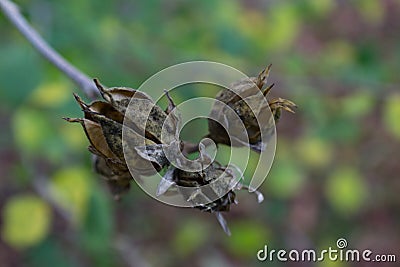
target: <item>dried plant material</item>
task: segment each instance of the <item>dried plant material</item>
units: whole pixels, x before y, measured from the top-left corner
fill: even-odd
[[[164,175],[161,180],[157,188],[156,196],[160,196],[164,194],[174,185],[176,185],[175,181],[174,180],[174,176],[175,168],[173,167],[169,167]]]
[[[274,84],[263,89],[267,82],[271,66],[271,64],[256,77],[245,78],[231,84],[229,88],[221,90],[216,96],[216,100],[221,101],[215,103],[210,114],[210,118],[215,118],[215,120],[209,119],[209,137],[218,143],[235,146],[240,146],[247,145],[255,151],[260,152],[265,148],[266,144],[263,144],[261,139],[262,131],[268,136],[273,132],[274,124],[279,120],[282,109],[294,113],[293,108],[297,106],[291,101],[281,98],[268,100],[267,96]],[[239,123],[243,123],[246,130],[246,137],[249,141],[246,141],[241,130]],[[240,119],[239,121],[231,115],[233,110]],[[260,101],[261,96],[265,97],[266,101]],[[265,123],[260,127],[260,118]],[[272,118],[265,117],[272,113]],[[226,129],[229,129],[229,135]],[[270,114],[267,109],[271,110]],[[222,125],[217,122],[222,122]]]
[[[238,204],[235,191],[245,189],[256,194],[259,204],[264,198],[261,193],[241,183],[243,172],[233,165],[224,166],[215,161],[207,154],[206,145],[202,143],[195,145],[179,140],[179,134],[181,118],[174,102],[165,89],[165,94],[168,100],[168,107],[164,111],[144,92],[125,87],[115,87],[107,89],[96,79],[94,81],[103,99],[87,104],[78,95],[73,94],[83,113],[83,118],[65,118],[68,122],[80,123],[90,143],[88,149],[93,155],[94,170],[105,179],[116,200],[128,191],[133,178],[141,180],[142,176],[151,176],[163,170],[164,174],[156,190],[156,197],[180,194],[193,208],[215,214],[218,221],[225,232],[230,236],[230,231],[222,213],[230,210],[231,204]],[[264,133],[272,135],[282,110],[293,112],[294,102],[280,98],[268,100],[267,96],[274,84],[264,89],[271,66],[267,66],[258,76],[240,80],[231,85],[230,90],[224,89],[217,94],[215,103],[211,110],[209,122],[209,137],[217,143],[235,146],[247,146],[256,151],[261,152],[266,146],[261,137]],[[183,156],[195,152],[199,152],[198,160],[188,160]],[[260,116],[265,123],[260,129],[259,122]]]
[[[95,101],[89,104],[85,103],[78,95],[74,94],[75,99],[81,108],[84,114],[84,118],[64,118],[70,122],[75,122],[81,124],[90,143],[89,151],[94,154],[94,170],[106,179],[112,191],[116,198],[129,189],[129,184],[132,179],[127,163],[128,162],[135,166],[132,170],[137,176],[144,175],[151,175],[160,170],[168,163],[165,157],[157,163],[140,156],[134,148],[143,144],[147,146],[161,145],[162,125],[167,118],[168,114],[155,104],[147,94],[130,88],[122,87],[117,87],[105,89],[96,78],[95,83],[105,101]],[[125,117],[127,108],[131,100],[136,107],[135,116]],[[170,123],[167,128],[174,132],[170,136],[176,137],[176,127]],[[169,108],[172,110],[174,106],[171,98]],[[125,142],[122,141],[123,130],[126,135]],[[129,121],[123,125],[125,119]],[[168,135],[166,139],[172,139]],[[147,116],[147,111],[151,116]]]
[[[101,126],[99,123],[86,119],[75,119],[65,118],[67,121],[72,122],[79,122],[82,126],[89,141],[93,149],[95,149],[97,155],[107,158],[114,158],[116,157],[112,151],[111,151],[103,134]]]
[[[123,114],[125,114],[127,108],[132,98],[143,99],[148,100],[152,102],[152,98],[143,92],[131,88],[123,87],[117,87],[106,89],[102,86],[98,79],[94,79],[94,81],[101,94],[104,99],[112,105],[112,106]]]
[[[231,204],[237,204],[236,195],[234,191],[249,188],[240,182],[241,177],[236,177],[233,166],[222,166],[218,163],[214,162],[208,167],[202,171],[196,172],[183,171],[179,169],[172,167],[169,168],[162,179],[157,189],[157,195],[167,194],[166,193],[171,190],[175,190],[183,196],[188,202],[192,203],[193,207],[206,212],[215,213],[220,224],[224,231],[230,236],[230,232],[227,223],[220,212],[229,212]],[[259,203],[263,200],[263,196],[259,191],[255,191]],[[211,198],[215,199],[214,202]]]
[[[217,219],[224,231],[229,237],[231,234],[230,230],[225,219],[220,212],[216,212],[215,214]]]
[[[99,156],[95,155],[93,161],[94,170],[103,177],[104,177],[109,187],[111,192],[116,200],[120,199],[121,194],[126,193],[130,188],[130,183],[132,178],[128,170],[124,173],[118,174],[111,168],[107,162],[107,160]]]

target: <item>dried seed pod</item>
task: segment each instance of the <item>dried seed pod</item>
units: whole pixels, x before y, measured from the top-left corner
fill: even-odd
[[[78,95],[74,94],[74,97],[84,113],[84,118],[73,119],[69,118],[64,118],[70,122],[76,122],[81,124],[90,143],[89,151],[95,155],[94,164],[94,169],[107,180],[112,192],[113,192],[117,199],[121,193],[129,189],[129,182],[133,180],[126,162],[130,162],[131,170],[139,176],[144,175],[151,175],[160,170],[169,162],[165,159],[161,159],[157,162],[153,162],[146,159],[139,155],[134,148],[143,145],[151,147],[162,143],[161,139],[170,140],[175,139],[176,133],[177,122],[167,118],[169,112],[173,109],[174,105],[171,98],[168,97],[170,104],[166,112],[161,109],[161,108],[154,104],[153,100],[145,93],[130,88],[122,87],[117,87],[105,89],[96,78],[94,81],[105,101],[95,101],[87,105]],[[162,128],[164,121],[166,124],[166,131],[162,132]],[[125,136],[124,141],[122,137],[124,131]],[[127,107],[132,102],[130,108]]]
[[[114,170],[110,168],[109,164],[106,159],[103,158],[96,155],[94,155],[93,162],[94,170],[103,177],[104,177],[109,187],[111,192],[116,200],[120,200],[120,195],[128,191],[130,187],[130,183],[132,179],[131,175],[130,175],[129,171],[120,174],[116,174]]]
[[[174,113],[169,116],[170,110],[170,106],[174,105],[171,99],[169,97],[170,103],[166,111],[164,111],[158,106],[154,104],[154,102],[147,99],[137,99],[135,98],[131,100],[130,108],[127,111],[126,117],[133,125],[127,123],[128,126],[135,129],[138,133],[143,134],[147,138],[158,144],[168,144],[176,140],[177,140],[178,118]]]
[[[158,144],[171,140],[175,140],[176,130],[177,126],[176,121],[166,118],[175,105],[166,91],[169,102],[167,110],[163,111],[159,106],[155,104],[151,97],[143,92],[133,89],[125,87],[115,87],[107,89],[104,88],[97,79],[94,79],[96,85],[104,99],[114,108],[112,109],[119,111],[122,116],[122,121],[118,120],[121,124],[124,122],[126,126],[131,128],[148,139]],[[164,122],[166,130],[163,137],[166,140],[162,140],[162,129]],[[105,114],[98,112],[104,116],[111,118]],[[97,110],[90,110],[97,112]]]
[[[188,202],[192,203],[193,207],[206,212],[215,213],[218,221],[225,232],[230,236],[230,232],[226,222],[221,213],[222,212],[228,212],[230,209],[230,205],[234,203],[237,204],[236,195],[234,191],[249,187],[242,185],[239,180],[242,177],[236,177],[232,166],[221,166],[218,162],[214,162],[200,172],[191,172],[178,169],[171,166],[166,172],[159,185],[157,191],[158,196],[166,193],[170,190],[175,190],[177,184],[179,186],[176,192],[182,195]],[[259,203],[264,199],[260,192],[256,191]],[[194,190],[190,189],[192,188],[197,188]],[[210,187],[203,187],[207,185]],[[210,199],[216,199],[213,201]]]
[[[116,87],[105,89],[101,84],[98,79],[93,79],[104,100],[110,103],[112,106],[123,114],[125,114],[126,110],[127,109],[132,98],[143,99],[153,102],[150,96],[145,93],[131,88],[125,87]]]
[[[252,77],[240,80],[230,85],[229,89],[223,89],[217,94],[216,99],[220,101],[215,103],[210,114],[210,118],[215,118],[219,121],[226,121],[225,126],[229,127],[231,135],[235,135],[235,131],[240,132],[239,127],[234,123],[239,123],[227,115],[228,109],[232,109],[238,116],[246,129],[248,138],[248,143],[239,137],[239,142],[232,144],[231,139],[235,140],[235,136],[228,136],[227,132],[221,124],[213,120],[208,120],[209,132],[209,137],[218,143],[235,146],[247,145],[254,150],[258,152],[262,151],[266,145],[262,143],[261,136],[261,131],[268,133],[272,133],[274,125],[271,120],[272,119],[276,122],[279,120],[282,109],[294,113],[292,108],[297,106],[293,102],[281,98],[270,100],[266,99],[268,94],[274,85],[273,84],[264,89],[263,88],[267,81],[271,66],[271,64],[256,77]],[[271,119],[267,118],[267,122],[261,130],[257,118],[268,113],[268,108],[270,109],[273,116]],[[265,96],[267,105],[260,102],[260,96]],[[258,93],[261,91],[262,95]]]

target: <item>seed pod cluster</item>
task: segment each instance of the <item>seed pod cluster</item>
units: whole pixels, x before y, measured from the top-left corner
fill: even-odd
[[[220,213],[230,211],[230,204],[237,203],[235,191],[248,188],[239,181],[242,177],[241,171],[230,165],[224,166],[216,162],[212,162],[202,145],[198,146],[202,166],[208,166],[200,171],[189,171],[177,167],[169,161],[168,153],[174,155],[185,151],[187,144],[179,139],[179,129],[180,117],[175,113],[176,109],[173,101],[166,92],[169,104],[165,111],[155,104],[153,100],[146,93],[130,88],[122,87],[104,88],[96,78],[94,81],[103,99],[87,104],[78,95],[74,94],[76,100],[84,114],[84,118],[64,118],[70,122],[76,122],[81,124],[90,143],[89,150],[93,155],[94,170],[106,180],[116,199],[129,189],[133,177],[138,178],[164,172],[163,176],[156,192],[157,196],[165,194],[179,194],[195,208],[207,212],[214,213],[225,232],[230,235],[225,219]],[[209,119],[209,137],[217,143],[235,146],[246,145],[258,152],[262,151],[261,130],[256,118],[258,114],[265,112],[265,108],[270,108],[273,122],[278,121],[282,109],[291,112],[295,104],[291,101],[280,98],[266,101],[268,106],[259,105],[255,112],[240,96],[245,95],[250,96],[247,101],[258,101],[251,98],[255,90],[261,91],[262,97],[266,97],[273,85],[264,89],[270,69],[270,65],[257,76],[233,83],[230,87],[219,92],[215,98],[224,105],[214,104],[210,116],[216,118],[225,116],[222,120],[231,121],[226,116],[225,106],[232,109],[244,124],[248,137],[248,143],[243,143],[243,139],[233,144],[222,126],[214,121]],[[260,192],[252,190],[257,194],[258,203],[264,198]]]

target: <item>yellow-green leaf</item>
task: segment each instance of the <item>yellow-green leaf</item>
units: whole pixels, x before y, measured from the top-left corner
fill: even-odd
[[[349,96],[341,100],[341,108],[343,113],[348,117],[358,117],[366,115],[374,106],[374,99],[372,95],[367,91],[364,89]]]
[[[35,89],[31,95],[30,100],[34,103],[46,107],[56,107],[69,100],[71,95],[71,93],[67,85],[61,82],[53,82],[51,83],[42,84]]]
[[[25,151],[29,152],[33,152],[38,150],[46,146],[46,140],[51,128],[48,122],[41,113],[33,109],[24,108],[17,110],[13,118],[13,127],[15,140],[18,146]]]
[[[326,185],[326,195],[328,200],[334,209],[338,212],[344,214],[351,214],[357,212],[362,206],[366,197],[367,191],[366,185],[362,178],[360,174],[356,169],[347,167],[336,170],[328,179]]]
[[[299,26],[301,26],[295,6],[292,4],[279,4],[267,15],[265,24],[266,28],[266,32],[265,33],[268,38],[268,41],[265,41],[265,45],[270,47],[273,49],[284,49],[290,46],[297,35]]]
[[[351,65],[354,60],[356,52],[353,45],[345,40],[333,40],[327,44],[324,55],[324,62],[320,65],[326,65],[336,71],[349,65]]]
[[[324,260],[317,263],[317,267],[347,267],[348,265],[347,263],[339,261],[333,261],[325,254]],[[319,251],[321,251],[327,248],[323,248]]]
[[[303,162],[307,165],[313,167],[323,167],[327,165],[331,161],[332,155],[332,147],[326,142],[318,138],[307,138],[301,139],[296,145],[297,158]]]
[[[3,240],[13,247],[18,249],[28,247],[38,243],[47,235],[51,221],[51,214],[50,207],[41,199],[33,195],[17,195],[8,200],[8,201],[3,209],[2,218],[3,216],[3,223],[1,232]]]
[[[70,167],[67,169],[58,171],[53,177],[51,183],[52,193],[58,204],[68,211],[72,217],[73,222],[78,224],[82,222],[86,213],[90,191],[90,184],[91,172],[86,169],[77,167]]]
[[[173,245],[175,249],[179,254],[184,256],[194,252],[198,249],[204,244],[207,239],[209,233],[205,224],[199,221],[194,220],[190,220],[186,222],[180,227],[173,241]]]
[[[319,243],[317,247],[317,251],[322,251],[331,247],[334,249],[336,248],[336,243],[338,238],[336,235],[334,238],[323,235],[322,235]],[[317,262],[316,266],[319,267],[346,267],[350,266],[345,262],[341,262],[340,260],[333,261],[329,259],[329,255],[325,254],[324,256],[324,260]]]
[[[358,4],[358,9],[360,13],[364,18],[367,22],[369,22],[373,24],[378,24],[382,21],[385,16],[385,10],[384,3],[380,1],[372,0],[359,0],[357,4]]]
[[[321,15],[325,15],[333,10],[336,6],[336,2],[332,0],[310,0],[307,2],[316,13]]]
[[[273,165],[266,181],[268,181],[264,184],[270,194],[280,198],[290,198],[296,194],[303,184],[305,178],[300,168],[299,168],[290,161],[284,160],[276,160]]]
[[[400,125],[399,121],[400,117],[400,94],[397,93],[390,96],[388,98],[384,107],[383,118],[383,120],[388,131],[394,136],[400,139]]]
[[[236,222],[232,222],[228,224],[230,228],[232,235],[231,237],[225,239],[227,248],[231,251],[233,255],[238,255],[244,257],[252,258],[256,253],[260,249],[264,248],[264,245],[269,243],[270,235],[267,226],[255,222],[249,221],[240,221]]]
[[[65,123],[65,124],[61,125],[60,128],[59,132],[61,136],[66,143],[67,144],[71,147],[78,150],[82,150],[83,147],[85,150],[88,144],[88,141],[86,140],[84,132],[83,133],[82,128],[79,124],[73,125]]]

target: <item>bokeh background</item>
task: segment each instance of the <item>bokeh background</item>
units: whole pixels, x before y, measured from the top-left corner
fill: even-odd
[[[222,1],[136,1],[80,1],[18,0],[21,11],[50,44],[76,66],[90,76],[100,78],[105,85],[136,87],[157,71],[174,64],[192,60],[209,60],[228,64],[250,75],[255,75],[270,62],[274,65],[269,80],[275,84],[273,95],[291,99],[299,105],[295,115],[285,113],[277,127],[278,139],[276,158],[269,175],[261,188],[266,200],[258,206],[254,196],[244,192],[238,194],[240,204],[234,207],[226,217],[232,232],[232,237],[226,236],[212,215],[194,210],[170,207],[151,199],[133,183],[130,192],[119,202],[114,201],[104,182],[92,172],[88,143],[79,125],[67,124],[61,117],[80,117],[80,110],[73,100],[72,92],[82,93],[64,75],[43,59],[4,17],[0,14],[0,230],[0,266],[70,267],[75,266],[284,266],[278,262],[257,262],[256,252],[267,244],[270,249],[317,248],[335,247],[337,238],[346,238],[350,248],[371,249],[375,253],[396,254],[399,262],[400,234],[400,163],[400,35],[400,0],[376,0]],[[291,263],[290,266],[357,266],[354,263],[324,261],[317,263]],[[209,96],[211,91],[205,88],[194,91],[196,96]],[[177,102],[192,96],[178,91],[175,97]],[[360,262],[358,266],[373,266]]]

